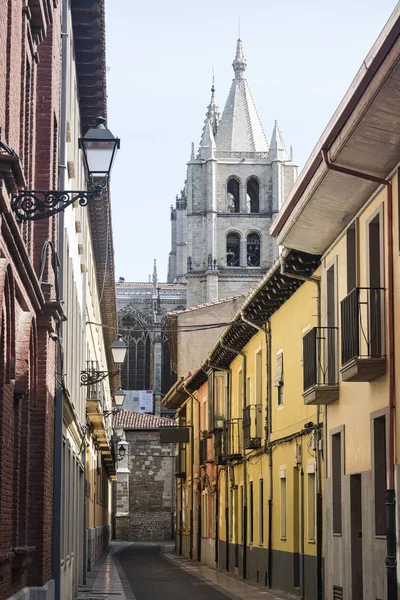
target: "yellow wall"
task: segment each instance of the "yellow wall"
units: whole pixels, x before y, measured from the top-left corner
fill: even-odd
[[[370,382],[343,382],[340,375],[340,394],[339,401],[328,406],[327,411],[328,418],[327,422],[328,436],[329,431],[340,426],[345,425],[345,474],[357,473],[371,469],[371,429],[370,414],[388,406],[388,378],[387,373]],[[358,264],[357,287],[369,287],[367,258],[368,230],[368,222],[380,208],[384,224],[383,257],[385,277],[384,285],[385,293],[386,318],[387,320],[387,193],[385,188],[361,211],[356,220],[358,231],[357,248]],[[339,331],[339,368],[341,365],[340,349],[341,345],[340,302],[347,294],[347,272],[346,235],[342,235],[333,246],[323,260],[324,277],[327,269],[335,262],[337,266],[337,308]],[[400,259],[398,251],[398,235],[397,202],[393,202],[394,214],[394,260],[395,307],[400,299]],[[393,198],[397,198],[397,175],[393,181]],[[399,373],[400,363],[400,357],[397,351],[396,370]],[[326,309],[326,303],[323,297],[323,315]],[[400,334],[398,323],[395,331]],[[330,448],[328,443],[327,449],[329,457]],[[385,328],[387,333],[388,328],[386,320]],[[385,340],[387,353],[387,334]]]

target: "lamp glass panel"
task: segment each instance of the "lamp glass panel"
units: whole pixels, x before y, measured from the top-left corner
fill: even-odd
[[[88,141],[82,140],[85,148],[87,162],[89,173],[98,176],[106,175],[110,172],[115,146],[115,141]]]
[[[121,388],[114,393],[114,402],[116,406],[122,406],[124,402],[126,394]]]
[[[111,350],[113,358],[115,364],[121,364],[124,362],[127,350],[127,345],[121,339],[121,343],[120,341],[115,342],[111,346]]]

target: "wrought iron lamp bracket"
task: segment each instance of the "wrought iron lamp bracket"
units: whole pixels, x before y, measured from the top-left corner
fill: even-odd
[[[92,200],[100,196],[106,186],[107,181],[103,185],[97,184],[91,189],[78,191],[70,190],[23,190],[13,194],[11,201],[11,210],[16,213],[17,218],[21,221],[30,221],[46,219],[53,215],[63,211],[70,205],[77,201],[80,206],[85,206]]]
[[[110,410],[107,410],[103,411],[103,416],[106,418],[112,415],[116,415],[116,414],[120,413],[120,409],[118,408],[114,408]]]
[[[81,371],[81,386],[90,386],[100,382],[109,376],[115,376],[121,372],[119,370],[111,372],[109,371],[104,371],[89,370],[85,371]]]

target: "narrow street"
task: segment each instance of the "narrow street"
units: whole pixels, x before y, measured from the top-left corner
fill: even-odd
[[[250,585],[223,572],[218,572],[203,565],[183,559],[174,554],[172,543],[166,546],[161,543],[150,542],[146,543],[113,542],[110,546],[108,553],[103,555],[92,572],[88,573],[86,586],[80,586],[76,600],[219,600],[254,600],[261,598],[268,600],[286,600],[292,596],[271,593],[265,589]]]

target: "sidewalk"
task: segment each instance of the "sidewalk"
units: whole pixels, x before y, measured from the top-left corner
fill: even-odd
[[[217,571],[209,567],[182,557],[175,554],[172,548],[166,547],[164,553],[164,557],[192,574],[202,580],[207,582],[223,591],[227,593],[229,597],[241,600],[298,600],[298,597],[287,593],[276,591],[268,591],[264,586],[251,585],[238,578],[225,572]]]
[[[109,547],[108,551],[103,554],[96,563],[93,570],[87,573],[87,584],[84,586],[79,586],[78,594],[75,600],[137,600],[134,596],[123,572],[114,558],[114,556],[118,551],[131,545],[131,542],[112,542]]]

